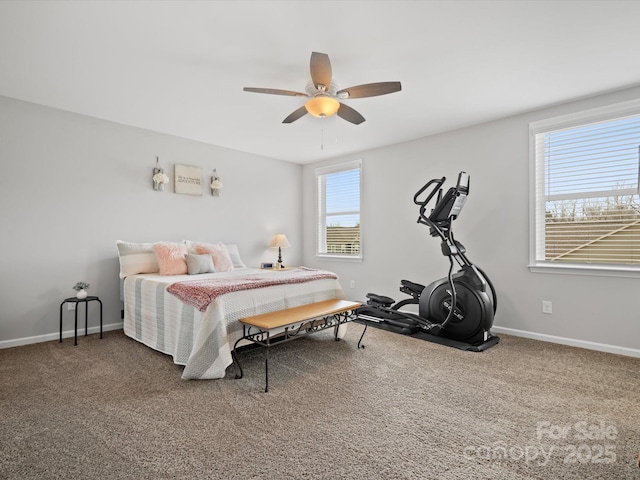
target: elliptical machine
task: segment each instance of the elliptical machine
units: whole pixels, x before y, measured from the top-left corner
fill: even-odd
[[[447,277],[437,280],[426,286],[406,280],[401,281],[400,291],[412,297],[396,303],[392,298],[372,293],[367,293],[367,305],[360,307],[357,311],[358,318],[377,323],[381,328],[470,351],[483,351],[499,342],[499,338],[490,333],[497,305],[497,297],[491,282],[484,272],[469,260],[464,246],[453,237],[452,222],[459,216],[468,196],[470,179],[466,172],[460,172],[456,187],[452,187],[443,195],[442,187],[447,177],[431,180],[414,195],[414,203],[420,207],[418,223],[428,226],[431,236],[440,237],[442,253],[449,258],[450,266]],[[418,314],[400,310],[404,305],[419,304]],[[438,193],[434,208],[426,215],[427,206]],[[456,262],[460,268],[457,272],[453,272]]]

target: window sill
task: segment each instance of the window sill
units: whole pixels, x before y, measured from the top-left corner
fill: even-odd
[[[551,264],[540,263],[528,265],[530,272],[535,273],[567,274],[572,275],[598,276],[630,278],[640,278],[640,268],[620,266],[577,264],[573,265],[565,264]]]
[[[363,261],[362,256],[352,256],[329,254],[316,254],[316,258],[322,260],[339,261],[343,261],[352,263],[354,262],[358,263]]]

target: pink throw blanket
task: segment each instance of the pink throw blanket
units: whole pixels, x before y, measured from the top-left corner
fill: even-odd
[[[223,278],[211,278],[200,280],[193,280],[173,283],[166,290],[182,301],[204,312],[215,299],[224,294],[243,290],[255,289],[277,285],[302,283],[320,279],[338,278],[334,273],[326,271],[300,268],[289,271],[261,273],[239,277]]]

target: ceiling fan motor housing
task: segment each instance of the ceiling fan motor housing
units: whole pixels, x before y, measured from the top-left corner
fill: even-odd
[[[336,93],[339,89],[336,83],[332,81],[329,87],[322,91],[317,89],[313,81],[310,81],[306,84],[305,91],[309,97],[313,97],[320,94],[327,94],[332,97],[337,97]]]

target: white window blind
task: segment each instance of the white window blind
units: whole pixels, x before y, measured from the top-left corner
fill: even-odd
[[[547,265],[572,267],[593,266],[640,271],[640,205],[639,190],[640,168],[640,104],[635,102],[596,110],[532,125],[534,172],[533,245],[532,264],[539,266]]]
[[[361,160],[316,169],[317,189],[317,255],[334,257],[362,259],[360,218]]]

